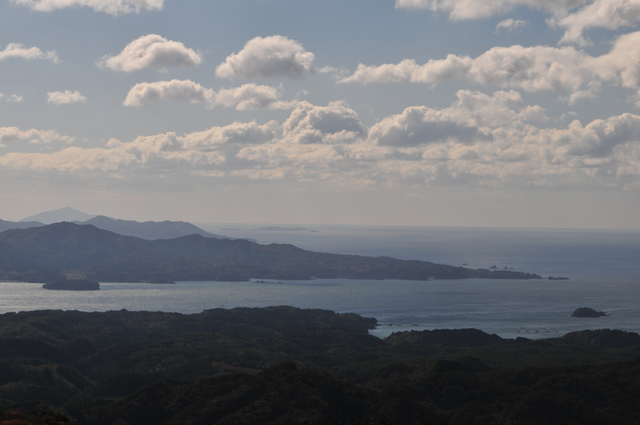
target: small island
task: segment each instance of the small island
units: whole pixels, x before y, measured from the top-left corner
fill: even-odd
[[[591,308],[586,307],[582,307],[577,309],[576,309],[571,316],[573,317],[586,318],[593,318],[607,316],[609,315],[606,312],[602,311],[597,311]]]
[[[43,289],[54,290],[81,291],[93,291],[100,290],[100,284],[96,281],[81,279],[69,279],[65,280],[60,280],[48,283],[43,285]]]

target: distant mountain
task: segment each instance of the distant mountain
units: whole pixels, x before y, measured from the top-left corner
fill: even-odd
[[[0,232],[3,232],[7,230],[16,229],[23,229],[27,228],[44,226],[44,224],[40,222],[32,222],[34,221],[27,222],[14,222],[2,220],[0,218]]]
[[[50,224],[67,221],[69,222],[78,221],[87,221],[95,216],[67,207],[56,210],[48,211],[32,216],[22,219],[22,222],[34,221],[46,224]]]
[[[100,229],[107,230],[125,236],[133,236],[139,238],[148,240],[169,239],[195,234],[209,238],[232,239],[224,236],[209,233],[191,223],[179,221],[147,222],[140,222],[128,220],[113,219],[105,216],[97,216],[85,221],[75,221],[76,224],[88,225],[92,225]]]
[[[431,278],[444,279],[459,279],[470,278],[541,279],[538,275],[504,270],[494,271],[469,269],[420,261],[407,261],[384,257],[368,257],[310,252],[287,244],[261,245],[250,241],[209,238],[197,235],[151,241],[106,231],[91,225],[81,225],[66,222],[35,228],[10,230],[0,234],[0,243],[8,244],[5,270],[11,270],[11,254],[18,259],[27,258],[34,263],[34,270],[55,270],[72,275],[76,278],[84,278],[105,282],[163,282],[184,280],[205,281],[245,281],[251,278],[286,279],[304,280],[318,278],[387,279],[427,280]],[[7,278],[0,274],[0,279]]]

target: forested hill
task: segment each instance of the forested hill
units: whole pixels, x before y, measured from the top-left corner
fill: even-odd
[[[441,279],[490,278],[513,279],[540,279],[539,275],[504,270],[496,271],[470,269],[413,260],[406,261],[385,257],[369,257],[310,252],[287,244],[263,245],[245,240],[229,240],[193,235],[172,239],[151,241],[129,236],[124,236],[88,225],[82,226],[67,222],[29,229],[15,229],[0,233],[0,279],[35,281],[59,280],[62,273],[99,281],[124,282],[169,282],[181,280],[194,280],[245,281],[252,278],[307,280],[317,278],[388,279],[426,280],[432,278]],[[50,278],[43,279],[43,275],[48,273]]]
[[[185,424],[270,425],[427,425],[540,425],[637,425],[640,421],[640,334],[609,330],[573,332],[563,337],[537,340],[503,338],[474,329],[398,332],[383,340],[366,333],[378,323],[375,319],[323,310],[304,310],[286,306],[255,309],[213,309],[197,314],[115,311],[106,312],[42,311],[0,314],[0,424],[25,425],[181,425]]]

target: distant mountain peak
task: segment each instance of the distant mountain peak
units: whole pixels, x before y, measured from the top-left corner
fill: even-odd
[[[171,239],[187,235],[196,234],[209,238],[228,239],[233,239],[225,236],[209,233],[190,223],[181,221],[170,221],[154,222],[152,221],[140,222],[129,220],[114,219],[100,215],[85,221],[75,221],[76,224],[91,225],[101,229],[110,231],[121,235],[132,236],[139,238],[148,240]]]
[[[66,221],[70,222],[77,221],[86,221],[96,216],[94,216],[69,207],[59,209],[43,212],[39,214],[22,219],[21,221],[24,222],[34,221],[46,224],[51,224]]]

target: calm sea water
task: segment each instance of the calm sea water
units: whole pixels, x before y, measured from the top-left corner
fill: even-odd
[[[640,332],[640,232],[606,232],[602,231],[435,228],[304,226],[313,231],[259,230],[259,226],[209,225],[206,230],[231,236],[253,238],[262,243],[292,243],[303,248],[320,251],[425,260],[456,265],[466,264],[471,267],[504,267],[546,275],[571,277],[569,281],[470,280],[421,282],[388,280],[384,281],[332,280],[233,283],[229,282],[180,282],[176,285],[158,285],[102,283],[102,291],[89,293],[46,291],[36,284],[0,283],[0,312],[52,309],[91,311],[103,311],[124,309],[195,313],[209,308],[256,307],[275,305],[291,305],[303,308],[321,308],[344,312],[353,312],[379,319],[380,325],[372,334],[383,337],[395,331],[448,328],[476,328],[505,337],[525,336],[531,338],[558,336],[574,330],[608,328]],[[595,319],[580,319],[569,317],[575,309],[584,306],[607,311],[612,316]]]

